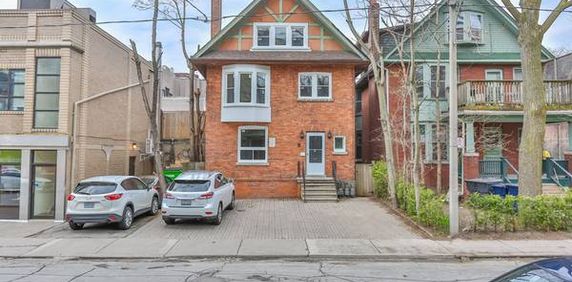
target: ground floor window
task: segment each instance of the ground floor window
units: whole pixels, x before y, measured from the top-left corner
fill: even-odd
[[[421,142],[425,145],[425,161],[430,162],[437,161],[440,153],[440,161],[448,161],[448,128],[446,124],[441,124],[438,131],[437,128],[437,124],[433,123],[429,123],[427,124],[421,124],[420,127]]]
[[[345,136],[335,136],[334,139],[334,153],[346,153],[346,141]]]
[[[55,201],[56,177],[57,151],[32,151],[31,203],[30,208],[31,214],[31,218],[41,218],[52,219],[55,215]]]
[[[20,195],[21,162],[21,151],[17,150],[0,150],[0,219],[19,219]]]
[[[241,163],[266,163],[268,159],[268,134],[267,127],[251,126],[247,126],[243,127],[240,127],[238,133],[238,161]]]

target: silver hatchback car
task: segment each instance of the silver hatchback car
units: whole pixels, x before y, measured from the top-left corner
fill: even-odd
[[[174,224],[177,219],[201,219],[205,218],[211,221],[214,225],[219,225],[222,221],[224,209],[230,210],[234,209],[235,203],[235,188],[233,182],[223,176],[221,172],[197,171],[190,171],[182,174],[176,178],[166,191],[162,204],[162,218],[166,224]]]

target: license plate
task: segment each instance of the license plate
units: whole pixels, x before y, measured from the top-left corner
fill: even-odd
[[[95,204],[94,202],[85,202],[84,204],[84,208],[94,208]]]
[[[181,205],[192,205],[192,200],[181,200]]]

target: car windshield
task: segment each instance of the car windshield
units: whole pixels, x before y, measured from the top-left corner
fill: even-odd
[[[117,185],[115,183],[101,182],[86,182],[82,183],[79,183],[75,189],[74,192],[75,194],[92,195],[98,195],[111,193],[115,191]]]
[[[208,180],[175,180],[171,185],[168,190],[172,192],[203,192],[208,191],[210,185],[210,181]]]
[[[154,177],[141,177],[141,179],[147,186],[151,186],[156,180],[156,178]]]

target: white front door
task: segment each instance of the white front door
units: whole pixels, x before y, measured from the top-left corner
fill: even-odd
[[[306,149],[307,147],[306,156],[307,175],[325,175],[325,133],[307,133],[306,140],[307,140]]]

